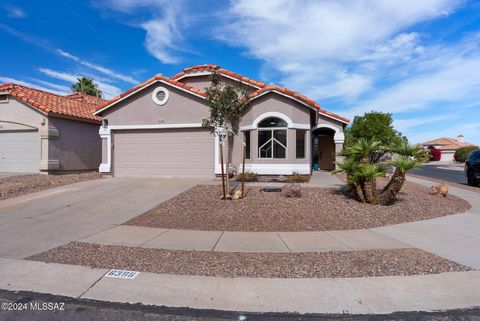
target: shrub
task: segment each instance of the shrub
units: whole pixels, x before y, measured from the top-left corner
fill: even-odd
[[[441,157],[441,150],[438,149],[432,146],[430,147],[429,148],[429,160],[432,161],[440,161]]]
[[[302,175],[298,173],[294,172],[293,171],[292,175],[288,176],[288,181],[290,182],[294,182],[299,183],[308,182],[310,178],[308,175]]]
[[[480,149],[478,146],[466,146],[460,148],[455,151],[454,158],[457,162],[464,163],[472,151]]]
[[[237,181],[249,182],[253,182],[258,181],[258,177],[256,173],[250,172],[244,172],[246,173],[242,173],[237,176]]]

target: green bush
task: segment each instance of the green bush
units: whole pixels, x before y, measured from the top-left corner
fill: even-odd
[[[472,151],[480,149],[478,146],[466,146],[458,149],[456,151],[454,155],[454,158],[457,162],[464,163]]]
[[[250,172],[244,172],[246,173],[242,173],[237,176],[237,181],[250,182],[254,182],[258,181],[258,176],[256,173]]]

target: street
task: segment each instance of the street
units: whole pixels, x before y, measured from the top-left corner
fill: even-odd
[[[331,320],[354,321],[379,320],[405,321],[410,320],[461,320],[480,321],[480,309],[476,308],[463,310],[454,310],[439,312],[417,312],[397,313],[386,315],[323,315],[271,314],[257,314],[211,310],[202,310],[182,308],[172,308],[142,305],[138,304],[125,304],[70,298],[59,296],[29,292],[15,292],[0,290],[0,303],[2,307],[0,311],[0,320],[25,321],[46,321],[74,320],[81,321],[85,320],[118,321],[126,320],[133,321],[139,320],[162,321],[203,321],[212,320],[217,321],[238,320],[287,321],[300,320],[304,321],[311,320]],[[53,310],[47,309],[34,311],[30,307],[34,306],[38,307],[50,302],[50,308],[55,304],[63,310]],[[22,306],[27,308],[21,311],[4,311],[10,303],[15,307]]]
[[[463,170],[463,166],[451,165],[425,165],[421,167],[408,172],[415,175],[416,175],[444,181],[454,183],[465,185],[468,184]]]

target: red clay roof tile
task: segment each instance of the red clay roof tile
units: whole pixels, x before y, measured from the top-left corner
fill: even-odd
[[[12,96],[25,103],[45,113],[50,114],[64,116],[93,121],[100,122],[101,118],[93,115],[100,102],[105,100],[94,97],[89,98],[87,97],[80,98],[80,94],[75,94],[63,96],[13,83],[9,83],[0,85],[0,91],[5,91]]]

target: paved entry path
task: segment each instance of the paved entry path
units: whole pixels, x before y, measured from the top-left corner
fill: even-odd
[[[150,209],[160,203],[186,190],[202,181],[144,178],[108,178],[77,183],[19,197],[0,201],[0,257],[23,258],[58,246],[66,243],[84,238],[90,235],[109,230],[136,216]]]

